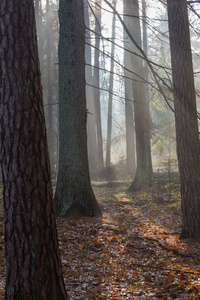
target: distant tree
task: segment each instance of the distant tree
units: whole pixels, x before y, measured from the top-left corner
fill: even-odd
[[[42,9],[41,0],[35,0],[35,13],[36,23],[37,33],[38,47],[40,62],[41,64],[41,57],[43,54],[43,45],[44,41],[42,39],[42,27],[43,29],[42,22]]]
[[[142,74],[145,80],[144,87],[145,92],[146,112],[147,124],[146,129],[147,133],[146,146],[147,150],[146,151],[147,159],[148,179],[148,185],[152,185],[154,182],[153,168],[152,163],[151,142],[151,124],[150,103],[150,99],[148,79],[149,75],[148,73],[149,71],[147,65],[147,63],[144,59],[143,62]],[[143,50],[147,57],[148,57],[148,42],[147,32],[146,11],[146,0],[142,0],[142,8],[143,20],[142,24],[143,38]]]
[[[136,135],[136,143],[137,165],[136,174],[134,180],[131,185],[129,189],[132,190],[137,190],[141,189],[144,185],[152,185],[154,180],[153,173],[151,158],[150,145],[149,124],[150,120],[147,101],[146,100],[145,86],[141,78],[145,78],[144,73],[143,63],[142,59],[136,56],[137,55],[132,55],[131,61],[130,63],[131,67],[131,71],[140,76],[140,78],[137,76],[133,76],[133,81],[132,85],[134,102],[135,129]],[[138,0],[131,1],[125,0],[124,3],[124,14],[130,16],[128,17],[132,19],[128,23],[130,32],[134,38],[137,44],[141,47],[142,44],[141,39],[141,33],[139,15],[139,5]],[[130,42],[130,48],[132,52],[137,52],[137,49],[134,44]]]
[[[84,17],[86,29],[85,34],[85,55],[86,67],[85,71],[86,81],[86,101],[88,113],[87,118],[87,130],[88,146],[88,150],[89,166],[91,170],[97,169],[98,156],[97,153],[97,146],[96,123],[96,117],[95,104],[94,102],[95,100],[93,84],[93,75],[92,60],[92,56],[91,37],[90,32],[89,9],[87,0],[84,0]]]
[[[173,81],[174,101],[175,115],[177,146],[177,152],[180,175],[181,191],[181,200],[183,219],[182,231],[180,237],[183,238],[200,237],[200,147],[198,127],[196,103],[193,70],[191,49],[187,5],[187,0],[167,0],[168,12],[169,28],[172,68]]]
[[[100,215],[101,212],[93,192],[91,185],[88,166],[87,145],[86,123],[87,117],[85,90],[85,34],[84,15],[83,0],[60,0],[59,10],[60,30],[59,47],[58,51],[59,59],[59,155],[58,178],[55,197],[56,208],[59,214],[65,216],[69,214],[76,214],[92,216]]]
[[[0,36],[1,40],[0,47],[0,130],[1,136],[0,157],[3,176],[4,194],[6,259],[6,289],[5,293],[6,299],[12,300],[33,299],[41,300],[45,299],[62,300],[67,299],[66,293],[62,276],[60,258],[58,247],[57,235],[52,193],[48,152],[42,98],[42,91],[39,66],[34,9],[34,2],[30,0],[1,0],[0,7]]]
[[[113,75],[114,69],[114,61],[115,45],[116,44],[112,43],[111,48],[111,60],[109,86],[109,91],[108,108],[108,112],[107,131],[107,136],[106,155],[106,167],[109,168],[111,164],[111,147],[112,127],[112,111],[113,93],[113,89],[114,73]],[[116,27],[115,29],[116,20],[116,16],[117,15],[113,14],[112,27],[112,40],[114,43],[115,39],[115,35]],[[117,0],[113,0],[113,7],[116,9]]]
[[[126,135],[126,162],[127,168],[128,168],[132,169],[135,173],[136,169],[136,160],[135,137],[135,133],[134,116],[133,95],[132,80],[128,78],[134,77],[133,76],[128,70],[132,71],[131,70],[131,58],[132,56],[130,52],[131,50],[131,44],[130,40],[127,35],[126,31],[124,29],[124,49],[126,49],[124,52],[124,67],[125,67],[124,71],[125,79],[124,77],[125,99],[125,113]],[[128,7],[126,3],[124,1],[124,22],[131,33],[131,23],[132,19],[130,17],[126,16]]]
[[[99,69],[100,51],[99,52],[100,47],[100,43],[101,25],[101,0],[95,0],[96,5],[95,16],[95,41],[94,62],[94,66],[95,66],[94,70],[93,83],[95,87],[94,92],[95,101],[96,117],[96,121],[97,139],[97,143],[98,163],[98,168],[102,169],[104,165],[103,152],[103,144],[102,133],[101,118],[101,114],[100,93],[99,85],[100,81],[100,73]]]
[[[46,26],[45,30],[46,40],[46,47],[45,51],[46,59],[46,63],[47,83],[47,96],[48,110],[47,119],[47,136],[49,148],[50,164],[51,168],[51,172],[53,175],[54,171],[54,149],[53,145],[54,141],[54,134],[55,136],[54,129],[53,106],[53,70],[52,57],[53,53],[52,48],[52,28],[50,20],[50,1],[46,0]]]

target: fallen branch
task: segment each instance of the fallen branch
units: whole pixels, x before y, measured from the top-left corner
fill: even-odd
[[[178,269],[165,268],[160,266],[154,266],[141,264],[135,263],[131,263],[131,265],[132,265],[145,268],[150,268],[154,269],[163,270],[169,271],[182,273],[195,274],[195,275],[200,274],[200,272],[199,271],[193,272],[195,271],[190,271]]]
[[[176,255],[180,255],[182,257],[186,257],[196,259],[198,261],[200,261],[200,258],[196,256],[191,254],[185,253],[176,248],[172,248],[164,245],[163,243],[158,240],[154,238],[146,237],[141,237],[146,239],[148,240],[156,242],[165,250],[169,252],[171,251],[172,252],[176,254]]]

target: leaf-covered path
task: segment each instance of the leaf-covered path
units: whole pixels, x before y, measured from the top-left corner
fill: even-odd
[[[127,186],[114,188],[104,187],[95,187],[95,193],[101,205],[103,213],[103,219],[85,218],[77,220],[58,218],[57,222],[64,277],[68,291],[69,299],[153,299],[200,299],[200,240],[193,240],[180,241],[178,237],[180,232],[181,220],[179,209],[180,203],[178,193],[171,193],[169,198],[167,193],[162,193],[159,198],[155,196],[155,191],[142,191],[138,193],[130,194],[126,193]],[[3,246],[3,228],[1,228],[2,236],[0,240],[1,245],[0,270],[0,279],[1,299],[3,299],[4,280],[5,272],[4,267],[5,263]]]

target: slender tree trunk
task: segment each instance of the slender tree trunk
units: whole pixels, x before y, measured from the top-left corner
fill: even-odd
[[[38,46],[40,61],[41,64],[41,58],[43,58],[43,49],[42,32],[43,29],[42,24],[42,13],[41,4],[41,0],[35,0],[35,12],[36,22],[37,34]]]
[[[154,183],[154,179],[152,162],[151,147],[151,125],[150,104],[150,100],[148,78],[148,70],[146,61],[143,61],[143,75],[146,82],[144,84],[145,94],[146,104],[147,124],[146,128],[147,132],[147,138],[146,142],[147,148],[147,160],[149,181],[149,185],[155,184]],[[142,5],[143,23],[143,50],[147,57],[148,55],[147,36],[147,32],[146,13],[146,0],[142,0]]]
[[[103,168],[104,164],[103,155],[103,143],[102,136],[101,115],[100,95],[99,84],[100,81],[99,76],[99,65],[100,53],[98,49],[100,48],[100,38],[99,34],[101,33],[101,8],[100,10],[101,4],[101,0],[96,0],[97,6],[96,4],[97,9],[95,11],[95,32],[97,33],[95,37],[95,54],[94,65],[95,65],[93,81],[95,87],[94,92],[95,98],[96,118],[96,124],[97,136],[98,156],[98,166],[100,169]]]
[[[47,103],[48,107],[47,114],[47,135],[50,160],[51,173],[53,178],[55,178],[56,169],[56,165],[55,162],[56,160],[55,155],[55,148],[56,140],[54,128],[54,115],[53,94],[54,84],[53,75],[55,66],[53,64],[53,58],[52,60],[53,52],[53,40],[52,36],[53,34],[53,30],[50,7],[50,1],[46,0],[46,54],[46,68],[47,72],[46,77],[47,75]]]
[[[46,299],[63,300],[67,298],[62,277],[60,258],[58,248],[57,235],[52,193],[44,114],[42,99],[42,91],[39,67],[34,9],[34,2],[30,0],[1,0],[0,20],[1,18],[0,33],[1,40],[0,49],[0,67],[1,71],[0,84],[0,128],[1,138],[0,157],[3,174],[4,194],[5,220],[6,264],[6,299],[13,300],[42,300]]]
[[[59,51],[59,157],[58,178],[55,197],[56,208],[59,214],[64,216],[73,214],[93,216],[100,215],[101,213],[92,189],[90,180],[88,164],[87,147],[86,121],[87,117],[85,90],[85,34],[84,15],[83,0],[60,0],[59,13],[60,26]]]
[[[48,98],[48,130],[52,130],[53,128],[53,111],[52,100],[53,96],[52,85],[52,56],[51,58],[52,52],[52,41],[51,43],[52,28],[50,25],[50,20],[49,22],[50,14],[49,0],[46,0],[46,31],[47,41],[46,46],[47,64],[47,80]]]
[[[96,169],[97,167],[97,163],[98,159],[97,154],[97,146],[96,125],[96,114],[94,102],[94,88],[92,87],[93,83],[92,65],[91,50],[91,45],[90,32],[88,28],[90,27],[89,21],[89,17],[88,4],[87,0],[84,0],[84,15],[86,30],[86,39],[85,52],[86,68],[85,73],[86,71],[86,100],[88,112],[87,121],[88,146],[88,153],[89,163],[90,169]]]
[[[52,33],[52,28],[50,25],[50,5],[49,0],[46,0],[46,35],[47,39],[46,44],[46,58],[47,66],[46,64],[47,74],[47,94],[48,102],[47,100],[48,105],[48,109],[47,120],[48,120],[47,125],[47,134],[49,150],[51,173],[54,173],[53,165],[54,159],[54,139],[53,118],[53,92],[52,67],[52,37],[51,39]]]
[[[115,47],[114,43],[115,39],[115,30],[116,16],[117,15],[113,14],[112,29],[112,40],[113,42],[111,46],[111,56],[113,59],[111,59],[111,65],[110,69],[111,73],[110,73],[109,92],[108,111],[107,133],[107,138],[106,157],[106,167],[109,168],[111,163],[111,142],[112,124],[112,110],[113,92],[113,82],[114,78],[113,73],[114,69],[114,57]],[[114,0],[113,6],[116,10],[116,5],[117,1],[115,0]]]
[[[152,185],[153,181],[153,174],[152,165],[149,161],[150,153],[149,155],[150,147],[150,137],[148,131],[149,123],[149,119],[147,106],[146,99],[145,89],[144,85],[138,77],[134,76],[133,79],[133,86],[134,108],[135,122],[136,140],[137,168],[135,178],[129,189],[132,190],[138,190],[142,187],[146,185]],[[131,13],[134,17],[129,20],[129,25],[130,31],[134,37],[137,43],[141,46],[141,34],[139,16],[139,7],[138,0],[131,1],[125,0],[124,3],[124,13],[130,15]],[[143,60],[136,56],[132,56],[131,65],[131,70],[137,74],[144,78],[143,65]],[[131,50],[134,52],[138,52],[135,46],[131,44]]]
[[[177,142],[177,152],[180,175],[181,191],[181,199],[183,219],[182,231],[180,237],[183,238],[200,237],[200,148],[198,127],[196,103],[191,50],[187,4],[187,0],[167,0],[168,9],[169,29],[172,67],[174,98],[175,118]]]
[[[126,134],[126,162],[127,168],[128,168],[132,169],[134,173],[136,170],[136,163],[135,142],[135,133],[134,118],[133,95],[132,80],[129,79],[125,77],[127,77],[131,78],[132,74],[126,70],[127,69],[131,69],[131,55],[129,51],[131,51],[131,43],[125,31],[124,32],[124,49],[128,50],[124,52],[124,67],[127,68],[124,70],[125,80],[124,78],[125,84],[125,112]],[[124,17],[124,21],[126,25],[129,29],[131,32],[130,24],[130,20],[125,15]],[[126,13],[126,3],[124,3],[124,13]]]

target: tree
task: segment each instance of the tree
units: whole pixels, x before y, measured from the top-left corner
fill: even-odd
[[[88,151],[89,165],[90,169],[96,169],[97,165],[98,158],[97,155],[97,146],[96,125],[96,114],[94,100],[93,76],[92,68],[91,41],[90,33],[89,10],[89,9],[87,0],[84,0],[84,17],[86,29],[85,36],[85,40],[86,44],[85,45],[85,54],[86,68],[85,72],[86,80],[86,101],[88,112],[87,121],[87,125],[88,147]]]
[[[39,300],[46,299],[65,300],[67,297],[62,276],[60,258],[59,254],[50,173],[42,97],[42,92],[38,58],[34,8],[34,2],[30,0],[2,0],[0,6],[0,35],[1,39],[0,50],[0,119],[1,147],[0,156],[3,176],[4,194],[5,220],[6,264],[6,299],[35,299]]]
[[[130,54],[131,48],[130,41],[127,35],[125,29],[124,31],[124,50],[124,63],[124,67],[125,67],[124,71],[125,79],[124,77],[125,99],[125,112],[126,134],[126,162],[127,168],[129,168],[135,172],[136,168],[135,149],[135,135],[134,120],[133,115],[134,117],[133,97],[132,80],[128,78],[133,77],[128,70],[132,69],[131,68],[131,56],[132,58],[131,52]],[[126,9],[128,8],[126,3],[124,3],[124,22],[127,26],[127,27],[130,31],[131,22],[130,17],[129,19],[126,15]]]
[[[125,113],[126,133],[126,166],[132,170],[135,171],[136,167],[135,150],[135,136],[134,121],[133,114],[134,116],[133,105],[133,101],[132,82],[127,77],[129,73],[125,70],[124,72],[125,76],[124,80],[125,96]],[[130,54],[126,53],[126,51],[124,51],[124,65],[126,69],[131,66],[130,65]]]
[[[153,173],[151,160],[150,147],[149,122],[150,118],[148,112],[144,83],[140,80],[144,77],[143,60],[135,55],[131,58],[131,71],[137,74],[141,77],[139,79],[138,76],[133,76],[133,82],[132,84],[134,103],[135,129],[136,133],[136,143],[137,165],[136,173],[135,178],[131,185],[129,189],[133,191],[141,189],[145,185],[152,185],[153,181]],[[137,44],[141,47],[141,34],[139,16],[139,5],[137,0],[132,1],[124,1],[124,15],[132,15],[131,21],[127,22],[130,32],[134,38]],[[137,49],[134,44],[131,43],[130,47],[132,52],[137,52]]]
[[[93,192],[91,185],[89,173],[87,151],[87,144],[86,123],[87,115],[85,93],[85,36],[84,15],[83,0],[60,0],[59,12],[60,28],[60,33],[58,53],[59,57],[59,155],[58,178],[55,197],[56,209],[60,215],[74,214],[92,216],[101,215],[101,212]]]
[[[112,125],[112,113],[113,91],[113,87],[114,73],[113,75],[114,67],[114,58],[115,46],[113,42],[111,46],[111,62],[110,71],[109,90],[108,108],[108,112],[107,131],[107,136],[106,155],[106,168],[109,168],[111,163],[111,145]],[[115,40],[115,30],[116,16],[117,15],[113,14],[112,27],[112,41],[114,42]],[[113,6],[115,10],[116,8],[117,0],[113,0]]]
[[[52,37],[51,39],[52,33],[52,27],[50,23],[50,5],[49,0],[46,0],[46,52],[46,56],[47,86],[48,107],[48,116],[47,121],[48,119],[47,126],[47,136],[49,148],[50,164],[51,170],[51,174],[53,174],[55,170],[54,169],[54,146],[53,148],[55,135],[54,128],[53,107],[53,85],[52,74],[53,76],[52,67]]]
[[[99,68],[100,50],[99,52],[100,47],[100,43],[101,25],[101,0],[96,0],[95,2],[96,6],[95,15],[95,44],[94,63],[95,69],[93,79],[93,83],[95,87],[94,92],[95,101],[96,119],[97,142],[98,158],[98,168],[102,169],[104,165],[103,154],[103,143],[102,134],[101,117],[101,113],[100,94],[99,85],[100,79],[99,81],[100,73]]]
[[[167,0],[168,11],[169,31],[172,67],[174,102],[177,145],[177,152],[180,175],[181,191],[181,201],[183,217],[182,216],[183,222],[182,231],[180,237],[183,238],[200,237],[200,148],[197,115],[194,82],[191,50],[187,4],[186,0]]]

